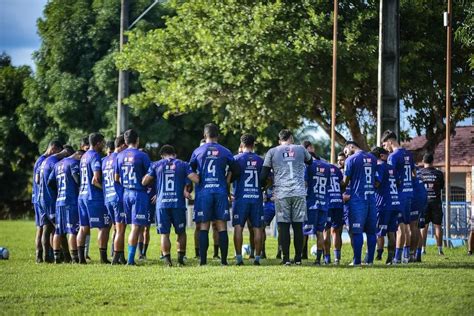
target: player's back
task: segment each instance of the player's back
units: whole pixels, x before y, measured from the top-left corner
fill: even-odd
[[[239,180],[235,181],[234,194],[236,200],[239,199],[261,202],[262,196],[261,187],[259,183],[259,176],[261,172],[263,163],[263,159],[254,153],[248,152],[243,153],[235,156],[234,159],[240,170],[240,175]]]
[[[421,178],[417,177],[414,182],[414,186],[413,190],[414,194],[413,201],[416,206],[421,208],[425,206],[427,202],[428,198],[428,192],[425,187],[423,180]]]
[[[58,191],[57,195],[56,206],[75,205],[77,204],[79,189],[78,185],[75,181],[74,176],[80,177],[80,164],[78,160],[71,158],[66,158],[56,163],[54,171],[55,180],[57,185]]]
[[[79,193],[79,199],[86,200],[103,200],[103,193],[101,189],[92,184],[92,180],[94,176],[94,172],[101,171],[101,158],[99,154],[92,149],[87,150],[81,158],[80,163],[80,180],[81,178]]]
[[[55,165],[59,160],[55,154],[46,158],[41,164],[39,173],[40,177],[40,181],[38,190],[39,192],[39,200],[44,203],[49,204],[54,204],[56,199],[57,192],[49,187],[48,183],[50,175],[53,171]]]
[[[171,159],[163,159],[152,164],[151,168],[156,181],[156,191],[157,197],[156,204],[157,208],[184,208],[185,206],[184,189],[186,184],[190,183],[187,177],[190,172],[189,164],[179,159],[169,158]]]
[[[379,183],[379,187],[375,190],[376,204],[377,208],[383,209],[394,210],[398,210],[400,203],[398,199],[398,192],[396,172],[393,166],[392,166],[384,162],[377,165],[376,168],[378,176]]]
[[[216,143],[206,143],[195,149],[191,157],[190,164],[191,168],[199,174],[200,182],[199,194],[214,193],[227,194],[227,183],[226,174],[228,169],[234,161],[232,153],[228,149],[221,145]]]
[[[338,209],[343,207],[342,193],[341,191],[340,182],[342,181],[343,177],[341,170],[336,166],[332,164],[329,164],[330,172],[330,184],[328,188],[329,200],[328,208]]]
[[[102,159],[102,181],[104,198],[105,202],[117,202],[122,200],[123,189],[120,183],[116,182],[114,177],[115,171],[115,167],[118,153],[114,152],[107,156]]]
[[[36,182],[36,178],[37,174],[39,176],[40,169],[42,162],[48,157],[45,155],[41,155],[35,162],[33,170],[33,174],[32,193],[32,203],[37,203],[38,201],[38,194],[39,187],[37,183]]]
[[[327,211],[328,210],[329,202],[329,196],[327,191],[330,181],[330,165],[327,163],[319,159],[313,159],[312,164],[308,166],[305,172],[305,179],[307,183],[307,201],[311,208]]]
[[[141,183],[142,178],[145,176],[150,164],[150,160],[147,154],[135,148],[128,148],[118,154],[116,168],[115,173],[120,175],[121,183],[124,189],[127,190],[146,191],[146,187],[144,187]]]
[[[412,175],[415,167],[413,158],[411,154],[403,148],[399,148],[388,156],[388,163],[394,167],[396,171],[397,176],[397,180],[399,188],[399,193],[409,198],[413,197],[413,177]]]
[[[442,172],[438,170],[433,167],[423,168],[419,170],[417,174],[422,180],[425,185],[427,192],[429,201],[433,201],[441,203],[441,191],[444,186],[444,176]]]
[[[310,156],[304,147],[300,145],[289,144],[285,144],[270,149],[265,156],[264,166],[267,167],[273,168],[274,186],[274,194],[277,199],[281,198],[302,196],[306,196],[305,181],[304,182],[305,166],[305,160],[309,160]]]
[[[374,198],[376,167],[377,160],[374,156],[363,151],[360,151],[348,157],[345,162],[345,175],[350,177],[349,189],[352,201],[354,199],[366,200]]]

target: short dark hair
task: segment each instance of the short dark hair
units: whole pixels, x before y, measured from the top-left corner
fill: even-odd
[[[372,154],[378,159],[380,159],[381,155],[383,154],[387,155],[388,153],[384,148],[380,147],[374,147],[373,149],[372,147],[371,154]]]
[[[90,146],[94,147],[95,146],[104,140],[104,136],[102,134],[98,133],[91,133],[89,136],[89,142]]]
[[[397,136],[394,131],[389,130],[385,130],[381,137],[381,142],[385,142],[391,139],[397,140]]]
[[[80,149],[78,150],[74,153],[82,155],[86,152],[84,150]]]
[[[312,143],[308,140],[306,140],[302,142],[303,147],[306,149],[310,146],[312,146]]]
[[[345,145],[343,146],[346,147],[350,145],[352,145],[358,148],[360,148],[360,147],[355,141],[349,140],[351,141],[346,141]]]
[[[337,156],[341,156],[345,157],[345,156],[344,152],[339,152]]]
[[[175,148],[171,145],[165,144],[167,145],[163,145],[160,150],[160,156],[169,155],[176,155]]]
[[[130,129],[126,131],[125,130],[124,136],[125,144],[129,145],[130,144],[136,144],[138,140],[138,134],[135,130],[131,129]]]
[[[286,141],[293,135],[291,131],[287,129],[282,129],[279,133],[279,140],[284,141]]]
[[[48,147],[52,148],[53,147],[57,148],[57,149],[61,150],[63,149],[63,145],[62,144],[59,140],[55,139],[54,139],[49,142]]]
[[[204,136],[207,137],[211,138],[215,138],[219,136],[218,126],[212,123],[209,123],[204,126]]]
[[[429,153],[425,153],[423,157],[423,162],[429,164],[433,163],[434,159],[434,155],[433,154],[428,152]]]
[[[80,145],[81,147],[85,146],[89,146],[90,145],[89,138],[87,135],[85,138],[84,136],[81,140],[81,145]]]
[[[112,140],[110,140],[106,142],[106,148],[110,150],[115,150],[115,142]]]
[[[255,143],[255,137],[251,134],[243,134],[240,139],[241,143],[245,146],[253,146]]]
[[[115,148],[121,147],[121,146],[125,144],[125,140],[123,135],[123,134],[116,137],[114,142]]]
[[[71,145],[64,145],[63,147],[63,151],[64,149],[67,153],[67,155],[72,155],[75,151]]]

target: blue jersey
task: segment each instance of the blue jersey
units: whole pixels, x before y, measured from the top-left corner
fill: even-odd
[[[263,159],[256,154],[250,152],[246,152],[241,154],[234,156],[234,160],[240,171],[240,177],[234,183],[234,196],[236,200],[257,201],[262,201],[262,196],[261,187],[259,183],[259,176],[261,172],[263,163]]]
[[[374,186],[376,178],[376,168],[377,160],[374,155],[361,151],[360,151],[348,157],[345,162],[345,168],[344,172],[345,176],[350,177],[350,181],[348,187],[351,196],[351,200],[355,199],[362,200],[374,199]]]
[[[34,165],[33,174],[32,194],[32,203],[37,203],[38,201],[38,185],[35,180],[37,175],[39,176],[40,168],[40,167],[42,163],[47,157],[46,155],[41,155],[36,161]]]
[[[148,170],[148,175],[154,178],[156,182],[155,188],[157,197],[156,202],[156,209],[175,208],[179,208],[181,209],[186,207],[184,193],[185,185],[190,184],[190,180],[186,177],[192,172],[188,163],[178,159],[163,159],[156,162],[151,165]]]
[[[397,180],[396,172],[392,165],[383,162],[377,165],[377,172],[379,176],[379,180],[380,186],[375,190],[376,205],[378,209],[385,210],[399,210],[400,204],[398,195]]]
[[[411,154],[403,148],[399,148],[399,149],[389,155],[388,159],[388,163],[394,167],[397,175],[397,184],[399,189],[399,193],[402,194],[408,198],[413,198],[413,183],[412,174],[415,169],[414,160]]]
[[[48,186],[48,183],[50,175],[53,171],[55,165],[59,160],[56,155],[52,155],[52,156],[45,158],[40,167],[39,176],[40,174],[40,179],[38,189],[38,201],[48,205],[52,205],[55,203],[56,199],[57,192],[53,189]]]
[[[332,209],[339,209],[343,207],[342,193],[341,190],[340,184],[343,178],[343,177],[342,173],[340,169],[334,165],[330,164],[330,185],[328,189],[329,199],[329,208]]]
[[[82,157],[80,161],[80,172],[81,178],[79,194],[79,199],[86,200],[90,200],[103,201],[103,191],[99,188],[92,184],[92,180],[94,175],[94,172],[101,171],[101,159],[100,154],[93,150],[94,149],[89,149]]]
[[[142,179],[146,174],[150,165],[150,160],[147,154],[137,149],[133,148],[128,148],[121,152],[117,156],[117,160],[115,168],[115,174],[118,174],[120,177],[121,183],[124,189],[140,191],[146,191],[146,187],[142,186]]]
[[[78,197],[79,185],[75,182],[74,175],[79,179],[80,175],[80,164],[78,160],[71,158],[66,158],[56,163],[53,171],[50,175],[49,181],[56,181],[57,193],[56,206],[76,205],[78,202]]]
[[[104,198],[105,202],[118,202],[123,200],[123,188],[121,184],[115,181],[115,166],[117,159],[117,153],[114,152],[107,156],[102,159],[102,183]]]
[[[319,159],[313,159],[312,164],[306,168],[305,173],[305,180],[307,184],[307,204],[309,207],[309,209],[316,209],[320,210],[327,211],[329,207],[329,195],[327,191],[328,186],[331,180],[330,169],[330,165],[327,163]]]
[[[421,177],[417,177],[414,182],[414,190],[413,205],[421,210],[425,208],[426,208],[427,203],[428,199],[428,192]]]
[[[232,153],[226,148],[216,143],[206,143],[195,149],[190,160],[190,165],[193,171],[198,173],[200,178],[200,185],[199,194],[203,195],[213,193],[227,194],[227,181],[226,177],[227,169],[233,164],[234,160]]]

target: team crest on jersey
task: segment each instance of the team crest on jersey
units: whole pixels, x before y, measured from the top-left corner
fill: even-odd
[[[373,159],[369,158],[364,158],[364,163],[371,163],[371,160]]]
[[[254,160],[250,161],[247,161],[247,166],[257,166],[257,161],[252,161]]]
[[[319,170],[319,172],[324,172],[325,170],[325,168],[324,167],[320,167]]]
[[[405,156],[404,159],[406,162],[409,162],[410,158],[409,156]]]
[[[286,158],[291,158],[295,157],[295,152],[291,150],[287,152],[285,152],[283,153],[283,157]]]
[[[174,170],[176,169],[176,165],[173,163],[174,164],[166,165],[165,169],[168,170]]]
[[[113,161],[112,160],[108,160],[106,163],[106,168],[111,168]]]
[[[124,162],[133,162],[134,160],[134,158],[129,156],[130,157],[126,157],[124,158]]]
[[[334,173],[335,172],[335,168],[330,168],[331,173]]]
[[[207,153],[208,156],[217,156],[219,155],[219,151],[217,150],[208,150]]]
[[[389,175],[392,176],[393,176],[393,170],[389,170]]]

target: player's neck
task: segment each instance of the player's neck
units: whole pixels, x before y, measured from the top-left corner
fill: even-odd
[[[291,145],[294,144],[290,141],[280,141],[280,145]]]
[[[253,148],[243,148],[243,153],[253,153],[254,149],[253,151]]]
[[[431,164],[424,164],[424,168],[433,168],[433,165]]]
[[[130,144],[129,143],[128,148],[133,149],[131,148],[135,149],[138,149],[138,144]]]
[[[206,141],[206,143],[217,143],[218,142],[217,138],[207,138]]]

